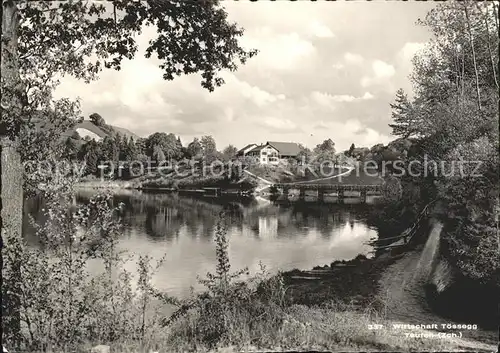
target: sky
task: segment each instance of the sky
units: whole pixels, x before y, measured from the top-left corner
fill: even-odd
[[[229,20],[246,29],[240,43],[245,47],[258,49],[260,53],[235,72],[223,72],[226,83],[211,93],[201,87],[199,75],[180,76],[171,81],[164,81],[156,59],[144,59],[143,53],[154,31],[147,27],[138,39],[139,49],[135,59],[124,62],[121,71],[106,70],[101,73],[99,80],[88,84],[66,76],[55,93],[57,97],[80,98],[84,118],[97,111],[109,124],[126,128],[143,137],[155,132],[173,133],[180,136],[185,145],[195,137],[212,134],[219,150],[230,144],[240,148],[249,143],[264,143],[268,141],[297,142],[312,148],[329,137],[334,141],[338,150],[348,149],[351,144],[367,147],[393,140],[389,126],[391,115],[390,105],[399,87],[410,93],[411,58],[431,37],[429,30],[414,23],[436,5],[432,2],[355,1],[351,2],[268,1],[248,2],[224,1]]]

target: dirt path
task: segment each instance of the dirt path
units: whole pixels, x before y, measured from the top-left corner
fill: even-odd
[[[271,187],[274,183],[267,180],[254,174],[254,173],[247,171],[249,170],[244,170],[244,172],[253,177],[259,180],[259,183],[256,189],[256,192],[259,193]],[[332,179],[344,176],[349,174],[355,169],[353,167],[349,168],[344,172],[331,176],[323,178],[312,180],[301,181],[289,183],[282,183],[285,184],[300,184],[313,183],[318,181],[322,181],[330,179]]]
[[[426,269],[422,267],[422,263],[426,263],[429,254],[425,254],[425,248],[424,251],[416,251],[408,253],[402,258],[387,268],[382,275],[379,284],[379,291],[377,295],[378,299],[384,303],[384,312],[387,319],[394,322],[409,324],[437,324],[439,327],[441,324],[454,323],[450,320],[439,316],[433,313],[427,305],[423,285],[425,277],[428,273]],[[449,333],[461,331],[463,336],[458,343],[466,349],[497,351],[495,345],[497,338],[495,332],[479,330],[450,330],[444,331]]]

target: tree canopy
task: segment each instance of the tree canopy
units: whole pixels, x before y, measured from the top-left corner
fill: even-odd
[[[498,251],[495,219],[498,219],[499,205],[499,162],[498,109],[499,89],[498,80],[499,40],[498,3],[488,2],[460,1],[443,3],[432,9],[420,23],[431,31],[434,37],[425,49],[415,56],[412,78],[414,96],[410,100],[401,89],[396,95],[396,103],[392,105],[394,122],[391,126],[394,134],[405,137],[415,136],[414,146],[408,160],[433,161],[441,165],[437,168],[431,163],[426,172],[428,177],[413,177],[412,183],[426,186],[420,199],[427,203],[433,198],[443,199],[447,209],[447,216],[444,220],[444,245],[454,263],[466,276],[484,281],[495,281],[500,286],[500,263],[497,256],[494,260],[490,254]]]
[[[0,135],[19,136],[20,128],[32,119],[34,111],[54,110],[52,93],[62,75],[70,75],[88,82],[97,79],[100,71],[104,68],[119,70],[124,59],[131,59],[138,53],[137,38],[146,25],[155,28],[157,36],[149,42],[144,54],[147,58],[158,57],[164,80],[172,80],[177,76],[196,73],[201,74],[201,86],[211,91],[225,82],[220,76],[221,70],[236,70],[239,64],[256,54],[256,50],[241,48],[238,38],[243,35],[243,29],[228,20],[226,12],[218,0],[210,0],[197,2],[189,1],[149,0],[142,1],[120,0],[109,2],[79,1],[48,1],[4,0],[3,4],[2,23],[2,123]],[[66,101],[66,117],[79,117],[79,103]]]

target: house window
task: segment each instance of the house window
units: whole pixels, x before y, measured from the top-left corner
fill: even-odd
[[[263,151],[262,150],[262,155],[265,156],[267,155],[267,152]]]

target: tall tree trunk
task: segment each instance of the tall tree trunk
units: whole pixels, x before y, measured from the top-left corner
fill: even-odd
[[[488,21],[489,13],[487,8],[486,13],[483,13],[481,6],[479,3],[475,3],[478,9],[484,17],[485,26],[486,30],[487,38],[487,46],[493,73],[494,80],[498,93],[499,87],[499,85],[497,76],[496,67],[499,63],[495,63],[494,57],[491,46],[491,41],[489,25]]]
[[[1,66],[1,105],[0,128],[1,159],[0,186],[0,230],[3,255],[6,251],[4,247],[17,247],[22,237],[22,209],[23,205],[22,182],[22,166],[18,150],[17,135],[21,119],[22,103],[20,96],[22,86],[19,72],[18,53],[18,36],[19,18],[17,4],[12,0],[2,0]],[[19,257],[9,256],[9,263],[2,264],[10,278],[3,278],[2,294],[6,291],[2,299],[3,329],[3,341],[14,346],[18,346],[20,341],[20,270],[20,264]]]
[[[468,4],[467,3],[463,3],[463,5],[467,22],[467,27],[469,34],[469,40],[471,47],[473,57],[473,61],[475,76],[476,85],[476,89],[478,104],[479,111],[481,111],[481,101],[479,84],[479,80],[477,66],[476,56],[475,49],[474,40],[472,32],[470,19],[469,12],[467,8]]]

